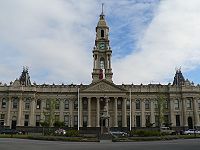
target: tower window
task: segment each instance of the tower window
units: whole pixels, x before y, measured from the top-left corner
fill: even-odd
[[[104,37],[104,30],[101,30],[101,37]]]
[[[104,69],[104,58],[101,58],[100,61],[100,69]]]

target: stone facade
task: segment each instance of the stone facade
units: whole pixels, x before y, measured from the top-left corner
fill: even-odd
[[[55,120],[64,122],[66,127],[97,127],[116,127],[130,128],[151,127],[166,125],[176,128],[194,128],[200,127],[200,85],[196,86],[183,78],[181,70],[177,70],[172,84],[164,85],[159,84],[137,85],[130,84],[128,85],[117,85],[113,83],[112,76],[111,57],[112,51],[109,45],[109,35],[108,37],[109,28],[106,23],[104,14],[102,12],[96,28],[96,36],[95,45],[93,51],[93,62],[92,83],[88,85],[63,85],[50,85],[44,84],[42,85],[32,84],[28,73],[28,69],[24,68],[21,76],[9,85],[3,84],[0,85],[0,118],[1,126],[6,126],[11,128],[22,127],[39,127],[41,122],[48,120],[52,112]],[[51,109],[52,101],[54,104],[54,109]]]

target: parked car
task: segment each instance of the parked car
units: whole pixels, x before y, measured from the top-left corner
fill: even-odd
[[[161,127],[160,130],[160,132],[165,134],[172,135],[176,135],[176,131],[173,130],[168,127]]]
[[[0,131],[0,134],[22,134],[22,132],[18,130],[12,129],[5,129],[7,128],[3,129]]]
[[[110,131],[110,134],[115,137],[127,137],[129,135],[125,132],[119,131]]]
[[[57,135],[65,135],[66,133],[66,131],[65,130],[60,128],[61,129],[56,130],[55,133]]]
[[[200,134],[200,131],[195,129],[190,129],[183,131],[183,134],[187,135],[196,134]]]

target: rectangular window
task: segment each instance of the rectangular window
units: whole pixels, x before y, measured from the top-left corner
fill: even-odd
[[[83,101],[83,110],[87,110],[88,108],[88,101],[89,100],[85,99]]]
[[[57,99],[55,103],[55,109],[59,110],[60,106],[60,100]]]
[[[69,127],[69,115],[65,115],[64,118],[64,123],[66,127]]]
[[[119,99],[117,101],[117,109],[120,109],[121,111],[122,107],[122,101],[123,100]]]
[[[1,108],[6,108],[6,99],[4,98],[3,97],[2,102]]]
[[[118,127],[122,127],[122,116],[120,115],[118,115]]]
[[[48,98],[46,101],[46,109],[49,110],[50,108],[50,100]]]
[[[140,100],[136,100],[136,110],[140,110],[141,106]]]
[[[18,107],[18,98],[14,98],[13,101],[13,109],[17,109]]]
[[[77,127],[78,125],[78,116],[76,116],[78,115],[74,116],[74,127]]]
[[[24,126],[28,126],[29,122],[29,115],[25,114]]]
[[[128,109],[129,111],[130,107],[130,101],[128,99],[126,102],[126,109]]]
[[[177,110],[179,109],[179,100],[177,99],[175,100],[174,101],[174,109]]]
[[[40,115],[36,115],[36,125],[37,127],[40,126]]]
[[[5,114],[1,114],[0,117],[0,128],[5,126],[4,125]]]
[[[141,127],[141,117],[140,116],[136,116],[136,127]]]
[[[59,115],[55,115],[55,121],[59,121],[60,119],[59,120]]]
[[[64,109],[69,109],[69,100],[65,100]]]
[[[89,116],[83,116],[83,127],[87,127],[88,117]]]
[[[101,30],[101,37],[104,37],[104,30]]]
[[[180,115],[176,115],[176,126],[180,126]]]
[[[41,107],[41,101],[42,100],[38,99],[36,105],[36,109],[40,109]]]
[[[150,109],[150,101],[149,100],[145,100],[145,109],[148,110]]]
[[[78,108],[78,100],[75,100],[74,103],[74,110],[77,110]]]
[[[187,109],[192,109],[192,98],[188,98],[186,102],[187,106]]]
[[[146,115],[145,117],[146,123],[146,127],[151,127],[150,116],[151,115]]]
[[[28,101],[26,101],[25,104],[25,110],[29,110],[30,106],[30,102]]]

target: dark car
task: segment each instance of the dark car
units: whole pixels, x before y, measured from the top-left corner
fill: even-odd
[[[22,132],[14,129],[2,129],[1,131],[0,129],[0,134],[22,134]]]

